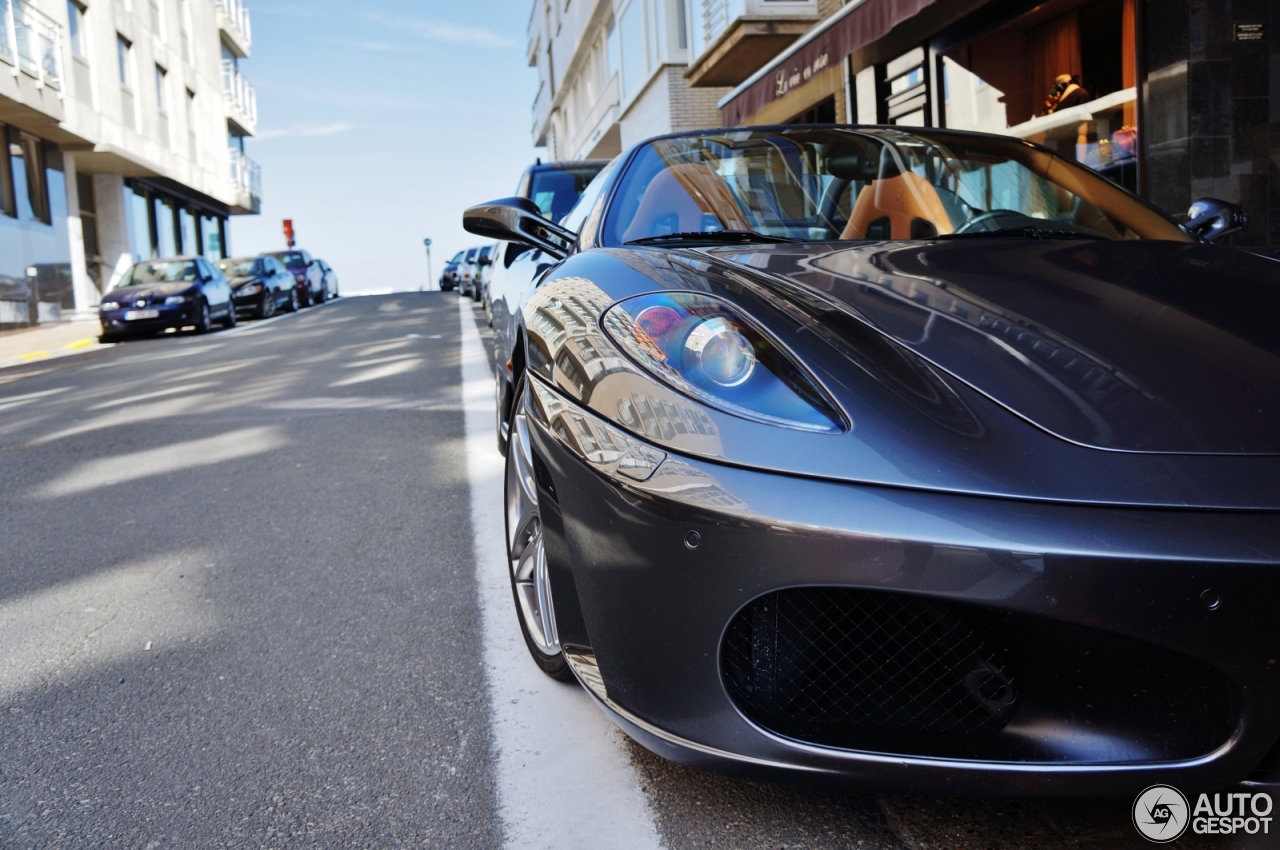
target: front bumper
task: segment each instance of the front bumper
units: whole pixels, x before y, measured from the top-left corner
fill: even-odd
[[[1161,781],[1186,791],[1212,790],[1244,780],[1270,787],[1280,776],[1257,770],[1280,738],[1280,633],[1273,627],[1275,599],[1280,598],[1280,515],[1269,513],[1120,509],[971,497],[817,480],[741,469],[675,456],[626,436],[532,379],[533,443],[552,489],[544,515],[558,623],[572,666],[597,699],[634,738],[666,757],[712,770],[765,779],[799,779],[888,792],[1017,796],[1125,796]],[[1079,680],[1099,692],[1073,697],[1078,669],[1028,671],[1024,660],[1043,648],[1046,658],[1061,659],[1061,646],[1020,646],[1024,678],[1053,682],[1066,707],[1046,705],[1046,697],[1027,696],[999,735],[959,740],[888,733],[863,735],[858,747],[824,745],[764,728],[731,696],[721,656],[729,624],[754,600],[795,587],[850,589],[917,599],[1031,624],[1032,633],[1080,635],[1111,651],[1106,663],[1123,674],[1131,651],[1134,684]],[[1171,706],[1164,714],[1142,668],[1151,653],[1223,684],[1219,725],[1185,736],[1188,718],[1177,716],[1180,682],[1170,682]],[[645,480],[634,470],[636,457],[658,470]],[[1112,709],[1093,717],[1094,703],[1108,700]]]
[[[163,305],[147,308],[158,310],[157,318],[125,320],[125,313],[139,308],[133,308],[100,312],[100,321],[105,334],[123,334],[156,332],[168,329],[194,325],[198,317],[198,302],[189,301],[176,305]]]

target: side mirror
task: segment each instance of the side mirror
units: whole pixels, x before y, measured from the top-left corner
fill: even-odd
[[[473,234],[492,239],[518,242],[538,248],[558,259],[568,256],[570,248],[576,241],[577,235],[543,217],[537,205],[531,199],[520,197],[509,197],[472,207],[464,212],[463,221],[464,229]]]
[[[1213,198],[1202,198],[1192,203],[1188,211],[1185,227],[1189,232],[1209,242],[1214,241],[1221,237],[1242,230],[1247,223],[1247,216],[1237,205]]]

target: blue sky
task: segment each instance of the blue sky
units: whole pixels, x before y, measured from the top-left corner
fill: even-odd
[[[299,245],[326,259],[338,272],[344,291],[418,288],[427,276],[422,237],[432,237],[433,276],[456,250],[481,242],[461,229],[461,212],[468,205],[512,194],[522,170],[542,151],[533,149],[530,135],[531,107],[537,84],[536,71],[525,64],[525,32],[532,0],[366,0],[356,4],[334,0],[250,0],[253,34],[252,57],[240,66],[258,90],[258,137],[247,140],[246,151],[262,168],[262,215],[233,217],[229,245],[237,255],[284,248],[280,220],[293,218]]]

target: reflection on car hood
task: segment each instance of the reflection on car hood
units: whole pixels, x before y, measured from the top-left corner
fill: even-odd
[[[107,301],[126,302],[131,300],[169,295],[187,291],[195,285],[191,282],[138,284],[113,290],[103,298]]]
[[[1001,240],[918,243],[790,245],[705,249],[705,254],[802,287],[833,303],[1041,429],[1078,444],[1106,450],[1187,454],[1280,454],[1280,264],[1250,254],[1208,245],[1148,242]]]
[[[230,285],[234,288],[238,288],[245,285],[261,282],[261,278],[258,276],[249,275],[251,276],[243,276],[234,278],[229,281]]]

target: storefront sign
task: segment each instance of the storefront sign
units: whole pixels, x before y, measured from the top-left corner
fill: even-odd
[[[1265,23],[1242,23],[1238,22],[1233,24],[1234,36],[1234,40],[1238,42],[1245,41],[1260,41],[1265,40],[1266,35]]]
[[[881,38],[896,26],[932,4],[934,0],[855,0],[818,26],[816,31],[802,39],[798,44],[755,75],[720,105],[725,126],[735,126],[749,120],[766,106],[808,82],[816,75],[831,67],[837,66],[851,53]]]

